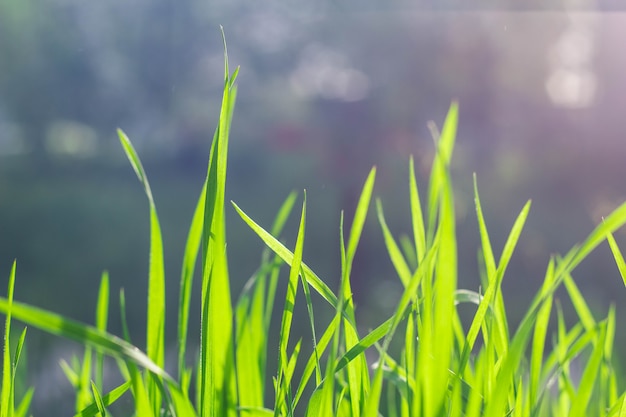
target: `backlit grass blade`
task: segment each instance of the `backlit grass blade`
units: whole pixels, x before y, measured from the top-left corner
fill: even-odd
[[[412,226],[414,238],[414,242],[416,250],[416,254],[418,262],[425,256],[426,250],[426,235],[421,204],[415,173],[414,160],[413,156],[411,156],[409,165],[410,196],[411,212]]]
[[[500,415],[504,412],[509,391],[514,375],[526,348],[529,339],[539,312],[543,304],[551,300],[550,296],[556,288],[554,284],[547,289],[543,290],[538,294],[537,301],[532,304],[519,325],[517,330],[502,361],[502,364],[498,373],[496,384],[491,400],[487,406],[485,415],[490,416]],[[554,278],[555,281],[559,278]]]
[[[293,316],[293,311],[295,306],[298,283],[298,279],[301,268],[304,242],[306,218],[306,192],[305,194],[302,208],[302,212],[292,261],[284,306],[282,314],[281,327],[279,338],[278,377],[278,390],[276,393],[276,400],[275,409],[276,413],[280,412],[282,408],[286,405],[285,401],[286,395],[289,391],[291,382],[289,372],[287,372],[289,361],[289,355],[287,351]]]
[[[107,271],[102,273],[96,310],[96,328],[102,331],[106,331],[108,320],[109,296],[110,291],[109,286],[109,276]],[[103,385],[104,359],[102,353],[97,351],[95,361],[95,383],[97,388],[102,389]]]
[[[481,327],[484,322],[486,314],[490,304],[494,303],[497,293],[499,292],[506,267],[519,238],[530,209],[530,201],[528,201],[522,209],[516,220],[506,241],[498,268],[496,272],[496,279],[490,283],[475,314],[467,334],[466,343],[463,349],[459,373],[462,374]],[[505,321],[505,317],[500,317],[496,320],[499,322]],[[480,219],[482,215],[482,211],[477,210]],[[503,338],[507,335],[500,333]],[[503,328],[505,323],[500,323]]]
[[[266,334],[268,333],[273,310],[278,278],[279,267],[278,265],[279,259],[278,255],[273,254],[272,259],[272,268],[267,286],[267,294],[261,294],[260,290],[255,298],[256,302],[261,302],[265,297],[265,312],[263,328]],[[280,236],[287,220],[295,204],[297,197],[297,192],[291,192],[281,206],[276,217],[271,229],[271,236]],[[265,247],[263,251],[262,262],[269,262],[272,252],[269,247]]]
[[[93,399],[91,386],[92,362],[92,350],[91,346],[87,346],[86,345],[82,363],[78,366],[81,368],[76,370],[80,372],[78,379],[78,384],[76,388],[76,411],[80,410],[92,402]]]
[[[412,274],[402,253],[395,241],[386,223],[381,201],[377,199],[376,204],[378,218],[382,229],[385,242],[391,261],[395,268],[396,272],[402,283],[406,287],[411,278]]]
[[[48,311],[17,302],[13,302],[11,310],[13,318],[52,334],[74,340],[82,344],[89,345],[114,357],[118,357],[129,360],[172,383],[176,384],[175,380],[138,348],[119,338],[96,328],[73,320]],[[9,310],[9,302],[6,298],[0,297],[0,313],[7,314]]]
[[[436,156],[431,171],[428,195],[428,206],[429,212],[427,244],[431,244],[434,237],[436,220],[438,215],[437,209],[439,202],[441,190],[444,185],[445,170],[450,162],[456,138],[456,134],[458,122],[458,102],[453,102],[450,107],[444,122],[441,134],[431,127],[431,131],[437,148]]]
[[[552,309],[552,297],[550,294],[539,311],[533,332],[530,362],[529,377],[529,403],[533,406],[538,403],[541,373],[546,338],[550,316]],[[543,287],[545,292],[550,287],[554,279],[554,259],[551,259],[547,268],[544,280]]]
[[[264,403],[267,354],[267,344],[270,321],[272,314],[280,264],[276,255],[272,255],[270,249],[265,247],[261,261],[261,265],[257,271],[244,287],[236,306],[236,349],[237,379],[239,408],[254,409],[263,408]],[[297,193],[292,192],[283,203],[274,221],[271,232],[275,237],[280,235],[296,200]]]
[[[358,246],[366,218],[369,206],[375,181],[376,173],[376,167],[371,169],[365,182],[361,193],[359,199],[351,228],[346,253],[346,275],[350,275],[351,266]],[[348,294],[344,294],[345,297]]]
[[[604,353],[604,346],[606,334],[606,322],[600,323],[600,332],[598,337],[592,354],[582,375],[576,396],[573,400],[570,411],[569,417],[583,417],[587,415],[587,410],[593,391],[598,372]]]
[[[0,417],[12,417],[14,410],[14,395],[13,372],[10,351],[10,337],[12,313],[16,270],[16,261],[14,261],[11,270],[9,278],[7,296],[7,305],[4,334],[3,361],[2,367],[3,371],[2,376],[2,385],[0,395]]]
[[[298,404],[310,379],[313,372],[318,365],[318,357],[322,355],[330,343],[335,332],[339,322],[339,318],[334,318],[325,330],[322,335],[318,340],[316,346],[316,350],[310,356],[305,366],[293,399],[292,408],[295,408]],[[321,398],[321,392],[318,397]],[[318,388],[321,387],[318,383]]]
[[[431,412],[439,414],[444,407],[449,378],[448,371],[452,359],[451,354],[453,350],[453,323],[456,312],[455,305],[455,294],[457,282],[457,255],[454,204],[452,188],[448,169],[446,168],[442,177],[441,198],[439,218],[439,227],[438,252],[435,261],[436,267],[435,271],[433,325],[432,353],[436,356],[432,364],[432,369],[430,385],[433,389],[432,396],[424,397],[425,411],[428,415]],[[426,358],[421,358],[423,362]]]
[[[232,329],[233,320],[226,248],[224,202],[230,126],[235,103],[237,90],[234,83],[237,71],[231,76],[229,71],[227,50],[223,33],[225,62],[224,86],[219,120],[210,153],[205,185],[206,191],[202,239],[203,244],[202,259],[202,271],[200,369],[200,415],[204,417],[219,417],[234,416],[236,412],[236,398],[234,352]]]
[[[265,243],[272,250],[287,264],[291,264],[294,254],[273,236],[255,222],[233,202],[231,202],[240,216],[248,225]],[[332,306],[336,308],[337,304],[337,298],[327,285],[304,263],[301,264],[308,283]]]
[[[144,188],[149,201],[150,215],[150,253],[148,287],[147,329],[146,344],[146,353],[159,368],[164,366],[165,302],[165,286],[163,245],[159,221],[150,186],[146,175],[140,160],[128,137],[122,130],[118,129],[118,134],[120,141],[133,168]],[[147,383],[152,403],[154,414],[158,413],[161,408],[161,399],[154,383],[149,377]]]
[[[626,263],[617,243],[614,238],[611,232],[608,232],[606,237],[617,265],[620,275],[622,277],[625,287],[626,285]]]
[[[570,274],[565,272],[564,277],[564,284],[574,307],[585,329],[588,330],[596,326],[596,322],[587,304]]]
[[[121,373],[131,384],[131,390],[134,398],[136,414],[148,417],[159,417],[154,415],[147,390],[141,373],[136,365],[131,361],[125,361],[117,359],[117,363]],[[126,343],[131,341],[126,318],[126,309],[125,294],[123,288],[120,291],[120,297],[119,301],[120,307],[120,314],[123,333]],[[159,380],[154,378],[155,383]]]
[[[94,382],[92,381],[91,385],[92,391],[98,411],[99,412],[101,417],[106,417],[107,413],[106,412],[104,403],[102,398]]]
[[[486,225],[484,218],[478,190],[477,179],[475,172],[473,178],[475,206],[479,229],[480,233],[482,254],[485,264],[486,271],[489,281],[490,282],[496,278],[496,263]]]
[[[370,172],[363,187],[350,231],[347,250],[345,248],[343,234],[343,215],[340,226],[342,258],[342,287],[340,293],[345,300],[347,313],[350,317],[351,321],[355,323],[354,306],[352,299],[351,277],[352,265],[368,212],[375,181],[376,171],[375,166]],[[352,417],[359,417],[363,401],[365,386],[369,385],[369,377],[365,355],[361,356],[347,366],[348,390]],[[346,323],[344,327],[344,349],[348,349],[359,342],[359,335],[355,328]]]
[[[307,306],[307,310],[309,318],[309,324],[311,329],[313,348],[313,356],[315,357],[316,385],[320,385],[322,377],[321,374],[321,369],[319,354],[317,344],[317,334],[315,328],[315,321],[313,305],[310,293],[309,285],[304,277],[304,274],[300,274],[303,288],[303,292],[305,297],[305,301]]]
[[[185,358],[187,345],[187,341],[189,314],[194,271],[200,247],[202,235],[204,207],[206,196],[206,188],[203,187],[194,212],[185,247],[181,276],[179,300],[178,323],[178,334],[177,338],[178,346],[178,374],[180,380],[185,370]]]
[[[381,357],[378,364],[384,363],[384,357],[387,353],[388,348],[397,327],[404,317],[405,312],[410,303],[414,298],[415,293],[423,276],[428,270],[438,252],[438,245],[434,244],[427,253],[423,261],[413,275],[405,288],[391,320],[391,324],[386,333],[381,352]],[[372,385],[362,413],[364,417],[376,417],[378,412],[383,380],[383,366],[381,366],[376,371]],[[447,367],[445,371],[447,380],[448,371]],[[428,360],[433,360],[429,356]]]
[[[105,408],[109,406],[119,399],[122,395],[128,391],[131,386],[131,381],[126,381],[105,395],[101,397],[102,402]],[[97,415],[99,411],[98,405],[94,402],[78,413],[73,417],[92,417]]]
[[[578,264],[584,259],[606,238],[608,234],[613,232],[626,224],[626,202],[618,207],[597,226],[581,245],[577,245],[568,252],[564,258],[567,262],[562,262],[556,272],[557,277],[562,279],[562,275],[565,271],[569,272],[573,271]],[[555,284],[561,284],[559,279]]]
[[[26,417],[29,415],[29,411],[32,401],[35,390],[31,386],[27,391],[23,397],[15,412],[13,417]]]

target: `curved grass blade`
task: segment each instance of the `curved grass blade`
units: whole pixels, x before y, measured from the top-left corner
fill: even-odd
[[[411,278],[412,274],[408,265],[400,249],[394,239],[386,223],[381,201],[377,198],[376,205],[378,219],[382,229],[387,250],[387,251],[396,271],[396,272],[402,283],[406,287]]]
[[[138,348],[112,334],[103,332],[96,328],[48,311],[17,302],[13,302],[11,309],[12,317],[49,333],[67,338],[92,347],[112,356],[128,360],[144,368],[175,385],[175,380]],[[0,297],[0,313],[7,314],[9,310],[9,302],[5,297]]]
[[[144,187],[149,202],[150,212],[150,251],[148,293],[146,353],[159,367],[164,367],[165,343],[164,339],[165,329],[165,287],[164,264],[163,245],[159,220],[148,180],[140,160],[130,140],[122,130],[118,128],[118,136],[126,154],[138,178]],[[154,413],[158,414],[161,407],[161,399],[157,388],[149,375],[147,382]]]

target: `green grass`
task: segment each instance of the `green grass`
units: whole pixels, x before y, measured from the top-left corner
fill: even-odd
[[[120,292],[123,336],[116,336],[107,332],[110,292],[108,274],[102,274],[94,327],[13,300],[17,266],[13,264],[6,298],[0,297],[0,311],[6,315],[0,417],[27,416],[34,390],[16,394],[16,371],[26,332],[16,342],[10,337],[12,319],[85,345],[84,357],[60,363],[74,391],[75,416],[110,415],[109,407],[121,398],[132,397],[136,416],[237,416],[248,417],[285,416],[405,417],[412,416],[626,416],[626,397],[614,367],[613,346],[617,324],[613,305],[606,318],[595,318],[571,275],[574,269],[599,244],[607,240],[626,284],[626,264],[612,234],[626,223],[626,203],[618,208],[581,243],[562,256],[548,257],[544,281],[517,328],[510,328],[501,286],[530,209],[530,201],[522,207],[497,260],[482,211],[476,176],[474,180],[475,211],[480,235],[481,289],[459,289],[454,194],[449,170],[455,142],[458,114],[457,103],[452,104],[440,131],[431,124],[436,151],[427,190],[419,190],[412,157],[409,162],[408,200],[411,210],[412,238],[397,240],[386,225],[383,201],[373,200],[376,170],[372,169],[365,182],[351,225],[344,225],[343,212],[339,226],[341,263],[339,287],[334,291],[303,260],[307,223],[307,200],[304,192],[296,241],[292,250],[279,239],[298,198],[293,192],[284,201],[272,226],[267,229],[255,222],[241,207],[225,202],[229,134],[236,96],[237,69],[231,74],[225,52],[224,90],[219,122],[212,143],[206,176],[190,226],[181,272],[177,340],[177,366],[175,374],[164,371],[166,314],[163,250],[159,219],[147,176],[129,138],[120,129],[119,140],[148,198],[150,225],[149,283],[147,291],[146,346],[135,347],[127,329],[124,292]],[[366,333],[358,330],[351,286],[352,266],[367,216],[373,204],[387,252],[403,289],[392,316],[380,319],[381,325]],[[266,246],[258,269],[232,305],[224,213],[233,209]],[[198,262],[201,266],[201,328],[188,330],[193,280]],[[312,341],[292,340],[294,307],[304,302],[309,320]],[[569,328],[554,293],[563,285],[579,318]],[[105,355],[116,362],[121,383],[113,389],[103,389]],[[280,314],[278,349],[268,352],[268,333],[276,312]],[[456,307],[462,302],[476,305],[473,319],[463,327]],[[197,361],[188,361],[188,338],[201,340]],[[314,311],[326,307],[331,322],[321,327]],[[370,364],[364,353],[370,349],[378,359]],[[289,270],[287,282],[279,280],[282,267]],[[276,299],[279,286],[286,288],[285,299]],[[317,295],[328,303],[321,307],[311,301]],[[576,378],[571,370],[574,362],[583,372]],[[551,323],[557,325],[554,334],[547,333]],[[266,402],[267,390],[275,394]]]

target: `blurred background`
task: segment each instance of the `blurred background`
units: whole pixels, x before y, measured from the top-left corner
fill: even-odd
[[[125,289],[133,340],[142,347],[145,326],[149,231],[147,199],[120,147],[115,128],[123,128],[138,149],[151,183],[163,230],[168,284],[168,334],[173,340],[184,241],[206,169],[209,148],[219,109],[223,79],[223,53],[219,25],[224,25],[232,69],[240,64],[239,95],[232,128],[227,197],[267,228],[288,192],[307,188],[309,211],[304,260],[334,289],[340,272],[338,228],[340,209],[350,218],[369,168],[379,166],[375,194],[382,198],[388,222],[395,235],[410,234],[408,187],[408,155],[414,154],[420,187],[425,190],[434,150],[427,122],[442,123],[452,99],[460,101],[460,124],[453,164],[458,222],[460,288],[479,288],[477,251],[480,244],[473,205],[472,173],[476,173],[496,257],[523,203],[532,198],[531,213],[504,281],[505,298],[513,327],[542,281],[550,254],[565,253],[626,198],[626,144],[624,140],[626,97],[626,18],[612,2],[578,1],[568,5],[546,2],[522,10],[512,5],[470,7],[453,0],[382,6],[376,1],[361,1],[359,8],[338,0],[316,2],[160,0],[88,2],[76,0],[9,0],[0,3],[0,288],[5,288],[13,258],[18,260],[16,298],[92,324],[101,271],[110,271],[112,292],[110,329],[119,335],[118,290]],[[364,332],[387,318],[402,291],[385,251],[380,229],[372,210],[356,260],[353,280],[358,316]],[[47,416],[71,389],[56,362],[80,348],[30,329],[27,338],[29,383],[37,385],[35,411],[45,409]],[[573,275],[599,318],[604,317],[610,303],[617,303],[618,320],[626,321],[626,291],[607,245],[603,244]],[[233,300],[257,266],[263,245],[229,206],[227,212]],[[285,243],[293,247],[297,214],[285,234]],[[626,343],[626,335],[618,325],[616,352]],[[190,343],[197,343],[197,318],[190,332]],[[322,318],[331,312],[321,302],[317,310]],[[561,297],[569,318],[574,317],[565,297]],[[624,233],[617,233],[618,242],[625,244]],[[306,323],[300,333],[308,339]]]

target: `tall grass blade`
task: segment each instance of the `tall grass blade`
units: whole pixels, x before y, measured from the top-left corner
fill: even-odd
[[[346,304],[346,310],[352,322],[356,322],[354,311],[354,304],[352,300],[351,275],[353,261],[366,219],[375,182],[376,168],[374,167],[370,172],[363,187],[357,206],[353,222],[350,231],[346,252],[343,235],[343,220],[340,225],[342,258],[342,286],[340,293]],[[350,400],[351,416],[358,417],[363,404],[366,388],[369,384],[369,376],[367,362],[363,353],[347,366],[348,392]],[[359,335],[355,328],[348,322],[344,327],[344,337],[345,341],[344,348],[348,350],[359,342]]]
[[[204,206],[206,198],[206,188],[203,187],[194,212],[184,251],[183,262],[181,276],[179,300],[178,323],[178,333],[177,337],[178,345],[178,375],[180,380],[185,372],[185,359],[187,347],[187,339],[193,277],[202,237]]]
[[[539,405],[538,399],[540,395],[539,391],[540,387],[541,369],[543,361],[546,338],[550,316],[552,309],[552,295],[547,297],[545,302],[539,311],[534,327],[530,361],[529,378],[529,402],[536,410]],[[543,291],[547,291],[551,285],[554,279],[554,259],[551,259],[546,272],[543,285]]]
[[[219,417],[234,416],[236,412],[236,393],[234,369],[234,350],[232,332],[233,314],[232,310],[226,248],[224,203],[229,135],[237,90],[235,84],[237,70],[230,76],[225,38],[222,30],[222,37],[224,41],[224,60],[225,64],[224,85],[220,115],[210,154],[207,178],[205,183],[206,193],[202,239],[203,244],[202,259],[202,285],[200,385],[200,415],[204,417]]]
[[[108,319],[109,297],[110,290],[109,285],[109,276],[107,271],[102,273],[98,297],[96,312],[96,328],[104,332],[107,328]],[[96,350],[95,367],[95,383],[97,388],[102,389],[103,385],[104,361],[104,357],[102,353]]]
[[[141,162],[127,135],[121,129],[117,129],[120,141],[133,168],[144,188],[149,201],[150,215],[150,254],[148,286],[148,296],[146,350],[147,355],[160,367],[164,366],[165,344],[164,340],[165,330],[165,287],[164,264],[163,245],[159,221],[150,186]],[[153,376],[148,376],[147,383],[154,413],[158,414],[161,407],[161,398],[155,382],[151,380]]]
[[[412,224],[417,261],[420,262],[425,255],[426,251],[426,235],[421,204],[415,173],[414,160],[413,156],[411,156],[409,169],[410,173],[409,177],[410,185],[410,199]]]
[[[289,362],[288,345],[290,335],[298,285],[298,279],[301,269],[305,233],[306,213],[306,194],[305,192],[295,249],[290,271],[286,296],[282,316],[279,338],[278,377],[278,388],[276,395],[275,413],[281,412],[284,407],[288,405],[285,401],[290,390],[290,373],[288,369]]]
[[[428,200],[429,215],[428,226],[427,245],[431,244],[434,237],[436,220],[438,215],[437,208],[439,204],[441,190],[444,185],[445,169],[450,163],[455,142],[458,122],[458,102],[453,102],[450,107],[445,119],[441,134],[439,134],[433,124],[430,125],[437,151],[435,159],[431,170],[429,187]]]
[[[530,210],[530,201],[528,201],[520,212],[513,226],[505,244],[498,268],[497,267],[495,280],[490,283],[475,314],[469,329],[463,350],[459,372],[461,375],[469,359],[470,353],[476,341],[480,329],[484,322],[489,307],[496,300],[496,296],[500,291],[502,281],[506,267],[516,245]],[[496,320],[499,325],[501,340],[506,338],[506,334],[504,330],[506,316],[496,316]],[[478,195],[476,193],[477,211],[479,218],[479,223],[484,223],[484,219],[482,219],[482,210],[479,209],[480,205]],[[488,235],[485,237],[488,242]],[[484,244],[487,247],[486,241]]]
[[[236,305],[236,354],[239,409],[245,409],[249,410],[263,408],[264,402],[267,355],[267,343],[270,321],[272,314],[277,283],[279,264],[275,254],[272,258],[270,249],[265,248],[261,260],[261,266],[245,286]],[[297,193],[292,192],[282,204],[272,226],[271,233],[276,236],[280,235],[296,200]]]
[[[13,372],[10,351],[10,337],[13,303],[16,269],[16,261],[14,261],[11,270],[9,278],[7,296],[7,306],[5,322],[4,340],[2,374],[2,385],[0,395],[0,417],[12,417],[14,410],[14,395]]]

